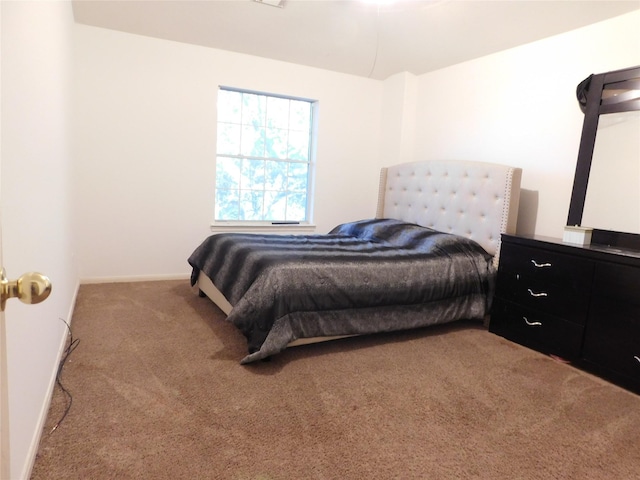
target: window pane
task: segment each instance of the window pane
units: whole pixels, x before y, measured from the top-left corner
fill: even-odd
[[[272,220],[286,220],[286,193],[279,191],[265,191],[265,218]]]
[[[276,97],[267,97],[267,126],[273,128],[280,128],[285,129],[289,128],[289,106],[290,100]]]
[[[260,127],[265,125],[266,100],[265,96],[244,93],[243,96],[242,123],[245,125],[251,125],[256,127]]]
[[[239,194],[239,190],[223,190],[220,189],[216,190],[215,209],[215,218],[218,220],[240,220]]]
[[[251,156],[264,157],[265,149],[265,132],[262,127],[243,126],[242,129],[241,154],[245,156]]]
[[[262,191],[264,189],[265,177],[265,168],[263,160],[244,159],[242,162],[242,186],[243,190],[258,190]]]
[[[304,131],[309,132],[311,120],[311,103],[306,101],[302,101],[290,100],[290,121],[289,128],[293,130]]]
[[[287,159],[288,151],[287,147],[288,133],[287,129],[280,129],[268,128],[266,131],[265,147],[266,145],[265,156],[271,158]]]
[[[238,92],[223,90],[219,90],[218,99],[218,122],[234,123],[239,124],[241,120],[242,93]]]
[[[287,162],[270,161],[265,161],[265,190],[271,190],[284,191],[286,188],[288,164]]]
[[[241,167],[241,163],[240,159],[224,157],[217,157],[216,168],[216,189],[240,189]]]
[[[225,123],[219,123],[217,131],[217,153],[225,155],[238,155],[240,152],[240,134],[241,132],[240,125]]]
[[[302,160],[306,161],[309,160],[309,144],[310,138],[308,132],[289,131],[289,144],[288,155],[289,159]]]
[[[291,163],[289,166],[287,187],[289,191],[294,192],[306,192],[308,184],[308,164],[302,163]]]
[[[263,220],[263,193],[254,191],[244,190],[240,192],[240,201],[241,219],[249,221],[254,220]]]
[[[306,193],[294,193],[288,195],[287,200],[287,211],[286,220],[291,221],[306,221]]]

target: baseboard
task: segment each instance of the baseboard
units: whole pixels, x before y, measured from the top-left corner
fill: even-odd
[[[80,280],[80,284],[121,283],[155,281],[180,280],[187,280],[190,278],[190,274],[169,274],[147,275],[126,276],[108,277],[93,277],[83,278]]]
[[[61,335],[59,350],[57,356],[57,360],[54,366],[50,380],[45,402],[43,404],[40,412],[35,435],[29,449],[28,457],[23,474],[18,478],[26,479],[30,478],[34,467],[39,447],[51,404],[56,382],[57,372],[65,350],[68,337],[68,331],[66,325],[62,337]],[[70,306],[68,315],[65,320],[70,326],[73,315],[79,290],[80,282],[78,282],[75,287]]]

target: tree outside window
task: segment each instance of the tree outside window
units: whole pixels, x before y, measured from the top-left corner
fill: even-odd
[[[218,95],[218,109],[215,214],[215,221],[283,222],[300,223],[309,222],[309,195],[312,172],[313,101],[224,88],[220,88]]]

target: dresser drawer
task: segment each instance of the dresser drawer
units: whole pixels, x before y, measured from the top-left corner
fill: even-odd
[[[633,380],[640,386],[640,304],[628,302],[623,302],[613,296],[593,295],[583,350],[583,358],[602,367]]]
[[[592,294],[596,297],[603,297],[608,298],[616,302],[628,303],[640,306],[640,269],[631,266],[607,263],[597,263],[594,280]]]
[[[496,295],[511,302],[579,324],[584,326],[588,309],[589,295],[594,269],[594,261],[581,259],[555,252],[518,245],[505,244],[502,250],[496,287]]]
[[[556,284],[547,284],[535,278],[509,273],[502,272],[498,277],[497,282],[496,295],[526,308],[553,315],[581,325],[585,325],[590,297],[586,291],[579,291]]]
[[[583,327],[558,317],[506,301],[497,297],[494,301],[490,319],[489,330],[508,339],[543,352],[557,355],[569,359],[574,359],[579,357],[582,344]]]
[[[499,273],[509,278],[525,278],[537,285],[544,285],[548,287],[552,285],[559,287],[561,291],[582,295],[590,290],[594,271],[594,262],[590,260],[543,249],[511,244],[505,242],[502,247],[500,256]]]

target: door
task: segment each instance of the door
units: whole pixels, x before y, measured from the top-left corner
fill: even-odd
[[[0,311],[0,479],[9,478],[9,454],[8,405],[8,386],[7,382],[8,374],[7,364],[6,333],[6,328],[4,311]],[[2,252],[1,193],[0,191],[0,269],[3,264],[2,257]],[[2,151],[2,136],[0,132],[0,152]],[[0,154],[0,177],[1,173],[2,156]],[[2,8],[0,8],[0,25],[2,20]],[[2,75],[0,73],[0,93],[2,90],[1,79]],[[1,118],[0,118],[0,131],[2,133]],[[2,46],[1,37],[0,35],[0,51]]]
[[[0,357],[5,356],[5,388],[8,392],[3,425],[9,429],[9,444],[2,450],[10,453],[10,478],[29,478],[46,416],[49,394],[54,385],[61,347],[68,334],[61,318],[70,323],[79,276],[75,245],[75,166],[73,156],[76,136],[74,131],[75,61],[75,27],[71,2],[65,1],[8,2],[0,0],[0,125],[2,246],[4,265],[9,279],[13,280],[28,270],[41,268],[55,279],[55,292],[43,305],[27,307],[13,300],[7,302],[4,325],[0,325],[5,337],[5,348]]]
[[[6,348],[6,333],[5,316],[4,311],[0,311],[0,479],[9,478],[9,454],[8,403],[7,365]],[[0,265],[2,265],[2,242],[1,215],[0,218]],[[1,170],[1,155],[0,157],[0,172]]]
[[[8,367],[5,314],[5,303],[10,298],[17,298],[25,303],[32,304],[39,303],[47,298],[51,291],[51,281],[43,275],[35,272],[25,274],[15,281],[10,281],[6,278],[4,269],[0,267],[0,479],[8,479],[10,475],[9,420],[8,401],[9,397],[8,380]],[[2,234],[0,217],[0,266],[2,262]],[[0,160],[0,171],[1,169],[1,158]]]
[[[6,300],[11,297],[17,297],[26,303],[39,303],[48,297],[51,291],[51,284],[48,278],[36,273],[24,275],[14,282],[8,281],[5,277],[2,254],[2,197],[0,192],[0,479],[10,479],[9,405],[8,364],[5,307]],[[0,155],[0,179],[2,168],[2,155]],[[2,137],[0,133],[0,153],[2,150]],[[2,20],[2,8],[0,8],[0,24]],[[0,74],[0,92],[2,91],[1,76]],[[1,116],[0,118],[0,131],[2,132]],[[2,45],[0,40],[0,50]]]

